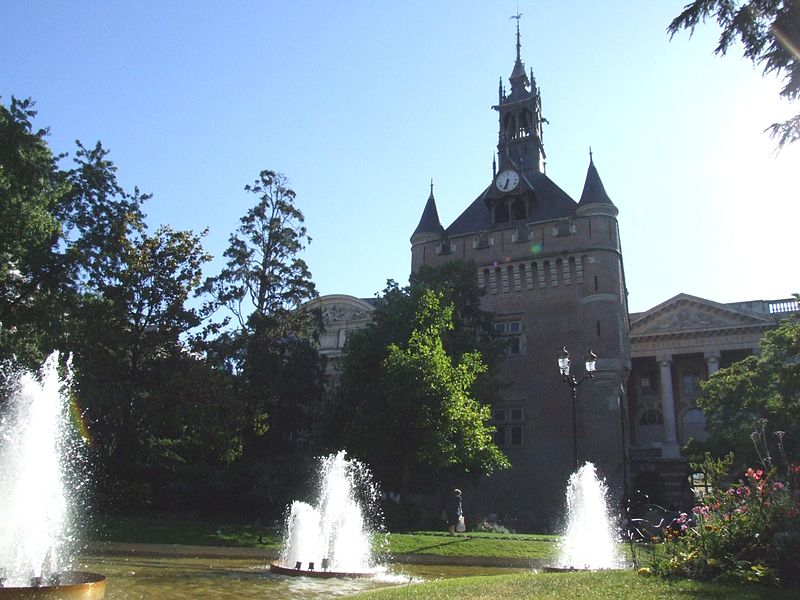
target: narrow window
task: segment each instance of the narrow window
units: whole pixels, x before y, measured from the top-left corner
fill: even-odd
[[[515,425],[511,427],[511,446],[523,446],[523,426],[519,425]]]
[[[500,203],[495,206],[495,223],[505,223],[509,222],[509,208],[507,204],[503,203]]]
[[[521,199],[517,199],[512,205],[512,220],[524,220],[527,216],[525,202]]]
[[[505,426],[497,425],[493,436],[495,445],[499,447],[503,447],[506,446],[506,430]]]

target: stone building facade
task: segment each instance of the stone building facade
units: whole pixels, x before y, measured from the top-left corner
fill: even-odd
[[[608,484],[614,503],[632,497],[679,509],[691,502],[689,465],[679,450],[691,437],[703,439],[706,421],[696,405],[701,380],[756,351],[763,333],[799,308],[796,300],[757,301],[722,304],[682,293],[645,312],[629,314],[616,207],[605,190],[591,154],[581,196],[577,203],[545,174],[541,93],[532,74],[525,73],[518,29],[516,55],[507,91],[501,80],[498,92],[498,143],[492,178],[447,228],[440,223],[432,186],[411,241],[411,271],[459,259],[475,261],[477,282],[485,290],[483,308],[496,314],[495,328],[511,342],[499,375],[505,386],[492,410],[497,442],[514,465],[509,471],[458,483],[465,491],[465,508],[471,518],[496,514],[517,528],[535,531],[558,530],[563,512],[565,485],[577,462],[591,461]],[[318,299],[327,329],[321,340],[321,353],[328,358],[327,377],[334,381],[347,333],[368,324],[376,300],[335,294]],[[584,375],[583,357],[590,349],[598,356],[596,376],[577,386],[573,411],[571,391],[559,374],[556,357],[563,346],[572,351],[572,367],[578,380]]]
[[[685,294],[680,294],[647,311],[630,315],[631,371],[628,383],[627,421],[630,433],[630,479],[631,491],[657,504],[672,508],[684,507],[691,501],[689,467],[679,450],[692,438],[702,440],[706,437],[704,416],[695,404],[700,392],[699,383],[717,371],[758,352],[761,337],[782,319],[798,311],[798,300],[753,301],[723,304]]]
[[[319,352],[325,360],[325,372],[326,388],[330,389],[338,379],[340,371],[340,363],[345,343],[349,334],[365,326],[371,321],[376,302],[375,298],[365,299],[360,299],[353,296],[342,294],[333,294],[319,297],[313,300],[306,305],[309,309],[321,311],[324,326],[324,330],[319,339]]]
[[[576,202],[545,174],[542,135],[541,95],[531,72],[529,77],[521,59],[520,37],[517,29],[516,58],[509,81],[510,91],[500,84],[496,109],[499,119],[497,155],[492,178],[448,228],[441,225],[432,188],[411,241],[411,270],[456,259],[474,260],[478,284],[485,289],[483,308],[496,314],[496,329],[511,340],[509,355],[503,362],[501,376],[507,386],[493,409],[498,441],[514,467],[470,488],[469,504],[475,512],[514,516],[520,526],[551,530],[562,513],[564,488],[576,462],[592,461],[614,489],[622,489],[625,468],[621,405],[630,364],[626,291],[616,208],[606,192],[591,156],[581,198]],[[596,377],[579,386],[573,414],[570,388],[563,383],[557,365],[557,355],[562,346],[572,351],[577,377],[582,376],[584,355],[591,349],[598,355]]]

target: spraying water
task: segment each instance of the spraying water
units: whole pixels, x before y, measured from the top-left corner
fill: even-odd
[[[566,494],[567,504],[567,526],[559,547],[558,567],[584,569],[606,569],[621,568],[623,564],[617,542],[617,537],[607,505],[607,485],[597,477],[594,464],[588,462],[570,476]]]
[[[294,501],[291,505],[281,559],[283,565],[293,567],[299,561],[305,570],[310,562],[314,562],[316,570],[322,570],[324,563],[330,571],[356,573],[375,571],[376,566],[371,547],[371,529],[366,519],[365,508],[373,511],[377,500],[377,490],[366,467],[357,461],[346,459],[344,450],[321,459],[320,467],[321,481],[316,501],[313,506],[302,501]],[[359,497],[371,505],[365,507]]]
[[[74,539],[71,521],[70,500],[66,492],[71,458],[75,456],[76,439],[71,435],[67,390],[69,381],[60,379],[57,370],[59,354],[55,351],[45,362],[38,377],[26,372],[16,378],[0,422],[0,576],[5,578],[4,586],[28,586],[32,578],[47,579],[60,571],[68,561],[66,556]]]

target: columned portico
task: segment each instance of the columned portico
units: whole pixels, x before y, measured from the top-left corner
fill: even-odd
[[[766,301],[722,304],[685,294],[681,294],[644,313],[630,314],[631,372],[628,382],[628,409],[631,437],[630,454],[633,489],[642,491],[649,501],[669,507],[685,509],[692,500],[688,484],[689,466],[680,449],[691,439],[703,440],[705,436],[705,418],[697,403],[700,393],[700,381],[758,351],[762,335],[792,312],[798,312],[799,307],[796,301]]]
[[[662,355],[656,358],[660,368],[660,386],[662,407],[664,439],[662,447],[662,458],[678,458],[680,454],[677,435],[676,416],[674,396],[673,391],[671,367],[672,367],[672,355]]]
[[[720,367],[720,360],[721,356],[720,352],[714,351],[707,351],[703,354],[706,361],[708,375],[709,377],[718,371]]]

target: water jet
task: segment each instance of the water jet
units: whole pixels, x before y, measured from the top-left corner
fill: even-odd
[[[380,572],[371,549],[372,528],[369,522],[371,516],[373,523],[380,518],[377,512],[377,489],[366,466],[357,461],[347,459],[344,450],[320,459],[319,466],[320,479],[317,496],[313,504],[295,500],[289,507],[281,559],[270,565],[270,571],[285,575],[319,577],[372,577]]]
[[[55,351],[47,358],[37,377],[29,372],[19,372],[10,377],[9,394],[0,424],[0,578],[0,598],[102,598],[105,590],[105,576],[68,570],[77,543],[77,519],[74,493],[87,481],[80,471],[80,449],[83,444],[70,422],[69,399],[69,374],[63,379],[58,375],[59,353]]]
[[[545,568],[545,572],[558,572],[582,570],[616,569],[624,566],[617,542],[618,537],[613,518],[608,509],[607,497],[608,491],[606,484],[598,477],[594,464],[587,462],[570,476],[566,491],[567,517],[565,530],[559,545],[559,556],[555,565]]]

